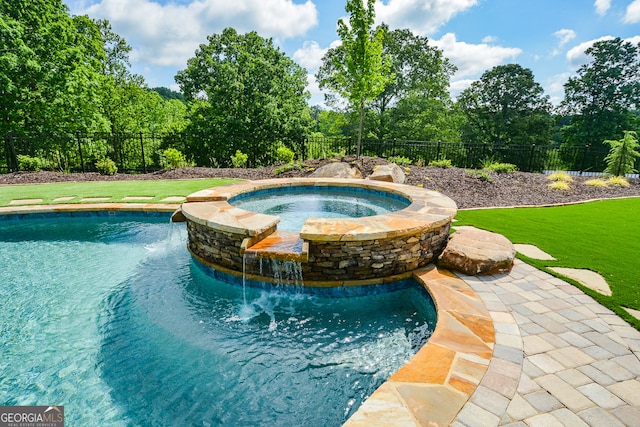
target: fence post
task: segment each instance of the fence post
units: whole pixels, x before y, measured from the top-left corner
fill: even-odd
[[[308,158],[307,155],[308,136],[306,135],[305,134],[302,138],[302,159],[300,160],[304,160]]]
[[[437,147],[436,157],[435,160],[440,160],[440,154],[441,144],[441,140],[438,140]]]
[[[586,168],[587,157],[588,157],[589,144],[586,144],[585,147],[584,151],[582,164],[581,167],[580,174],[581,176]]]
[[[392,152],[392,157],[396,157],[396,152],[397,138],[394,137],[393,141]]]
[[[78,150],[81,166],[82,173],[85,173],[85,168],[83,156],[81,140],[80,131],[76,131],[76,137],[78,146]]]
[[[141,132],[139,133],[140,139],[141,151],[143,167],[143,171],[146,175],[147,172],[147,169],[146,164],[144,147],[143,138],[143,133]]]
[[[8,149],[8,154],[10,157],[12,169],[13,172],[19,172],[19,162],[18,162],[16,150],[15,151],[14,139],[12,131],[9,131],[8,134],[7,142],[9,150]]]
[[[532,172],[532,166],[534,154],[536,143],[532,144],[531,149],[529,161],[528,170],[524,172]]]

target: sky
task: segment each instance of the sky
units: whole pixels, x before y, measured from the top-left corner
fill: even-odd
[[[534,77],[555,105],[564,98],[563,85],[581,65],[590,61],[583,51],[596,41],[618,37],[640,44],[640,0],[375,0],[376,23],[386,23],[391,29],[408,28],[415,34],[428,37],[430,44],[439,48],[459,70],[451,78],[450,92],[454,98],[485,72],[496,66],[517,63],[532,70]],[[149,87],[163,86],[179,91],[174,75],[184,68],[200,44],[207,43],[207,35],[219,33],[226,27],[233,27],[241,33],[255,31],[263,37],[271,39],[287,55],[307,70],[312,105],[322,105],[324,99],[314,76],[325,52],[339,41],[336,30],[338,19],[349,20],[344,8],[347,0],[64,0],[72,14],[110,20],[114,31],[126,40],[132,48],[130,59],[133,72],[144,76]]]

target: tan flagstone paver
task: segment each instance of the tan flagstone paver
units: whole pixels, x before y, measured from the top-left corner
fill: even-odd
[[[19,199],[11,200],[8,205],[22,205],[37,204],[43,202],[43,199],[36,198],[32,199]]]
[[[526,244],[514,244],[516,251],[530,258],[540,260],[557,260],[553,256],[543,251],[534,245]]]
[[[550,267],[550,270],[577,281],[581,284],[603,295],[611,296],[612,292],[606,280],[599,274],[590,270],[559,267]]]

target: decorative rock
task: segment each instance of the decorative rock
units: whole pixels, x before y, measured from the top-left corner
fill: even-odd
[[[467,226],[461,226],[451,235],[448,243],[438,260],[438,265],[443,267],[470,275],[491,274],[511,271],[516,252],[512,243],[502,235]]]
[[[348,164],[343,162],[337,162],[333,163],[330,163],[319,168],[312,173],[311,177],[316,178],[344,178],[355,179],[362,178],[361,172],[357,169],[352,167]]]
[[[404,184],[406,177],[401,167],[396,164],[388,164],[386,165],[379,165],[375,167],[372,173],[368,178],[368,179],[381,181],[392,182],[400,184]]]

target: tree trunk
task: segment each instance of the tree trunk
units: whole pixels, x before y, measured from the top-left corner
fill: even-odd
[[[356,158],[359,159],[361,155],[361,149],[362,131],[363,123],[364,103],[364,99],[360,100],[360,105],[359,109],[360,111],[358,132],[357,149],[357,154]]]

